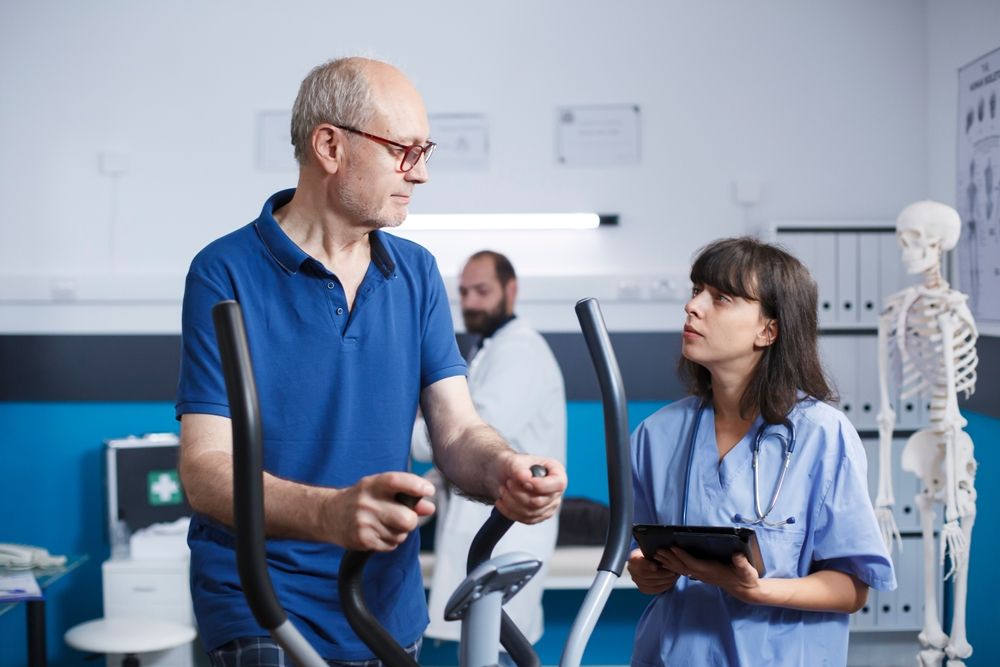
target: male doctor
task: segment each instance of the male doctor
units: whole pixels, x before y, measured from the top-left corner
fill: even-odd
[[[484,250],[470,256],[461,274],[459,288],[463,318],[467,332],[481,337],[469,365],[469,389],[480,418],[496,429],[516,451],[553,458],[565,464],[566,434],[566,406],[563,379],[558,365],[544,338],[525,321],[514,314],[518,280],[509,259],[500,253]],[[445,603],[464,577],[467,554],[473,537],[489,515],[491,507],[467,499],[447,489],[437,497],[438,512],[435,533],[435,565],[430,587],[429,610],[430,622],[424,637],[457,641],[460,637],[460,623],[443,620]],[[515,524],[494,550],[495,555],[512,551],[526,551],[544,562],[541,571],[504,608],[528,640],[535,644],[543,634],[542,597],[548,562],[555,547],[558,525],[556,517],[536,525]],[[418,417],[413,436],[413,457],[429,462],[431,453],[424,421]],[[508,654],[501,652],[500,665],[514,665]]]

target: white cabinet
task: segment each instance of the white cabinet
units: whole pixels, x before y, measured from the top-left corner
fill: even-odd
[[[142,617],[195,625],[189,586],[189,566],[188,559],[153,560],[111,559],[102,564],[104,617]],[[143,667],[192,667],[200,662],[201,652],[195,641],[188,645],[165,651],[142,654],[140,658]],[[122,655],[109,655],[107,662],[108,667],[116,667],[121,664]]]

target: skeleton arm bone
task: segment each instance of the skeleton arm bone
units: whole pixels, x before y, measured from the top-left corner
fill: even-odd
[[[879,477],[876,501],[876,515],[881,532],[887,548],[891,550],[893,540],[902,548],[902,540],[892,512],[894,497],[892,485],[892,433],[896,418],[896,414],[889,399],[889,333],[895,315],[894,311],[895,299],[892,299],[878,321],[878,368],[880,404],[877,420],[879,431],[879,458],[878,463]]]
[[[945,524],[942,528],[940,557],[943,563],[946,553],[951,555],[951,568],[946,578],[959,569],[967,557],[969,546],[959,524],[957,459],[957,434],[966,423],[958,408],[955,371],[954,332],[950,311],[937,315],[942,337],[945,372],[947,397],[943,426],[945,439],[945,497],[946,503]]]

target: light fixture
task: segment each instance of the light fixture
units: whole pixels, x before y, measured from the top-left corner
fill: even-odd
[[[542,214],[522,213],[512,214],[410,214],[399,230],[403,231],[430,230],[462,230],[467,231],[490,230],[530,230],[593,229],[605,225],[618,225],[618,216],[593,213],[546,213]]]

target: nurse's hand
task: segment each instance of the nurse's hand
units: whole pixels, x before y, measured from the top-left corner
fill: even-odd
[[[666,568],[658,562],[645,559],[640,549],[636,549],[630,553],[627,566],[630,575],[640,592],[653,595],[672,589],[680,575]]]
[[[760,578],[756,570],[741,552],[734,554],[731,566],[713,561],[701,560],[676,547],[666,550],[657,551],[657,561],[670,570],[680,573],[692,579],[718,586],[737,599],[750,604],[761,604],[765,602]]]

